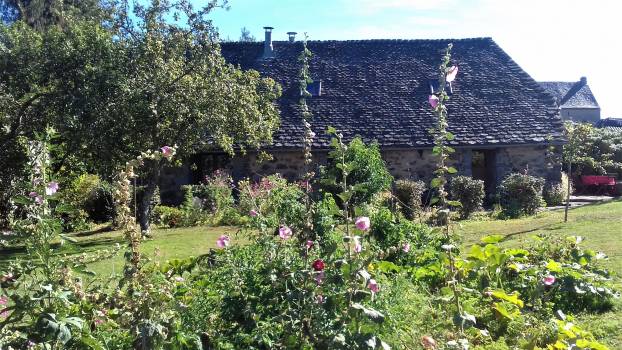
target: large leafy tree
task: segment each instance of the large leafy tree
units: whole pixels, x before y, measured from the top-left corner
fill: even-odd
[[[125,2],[117,3],[113,24],[81,19],[67,19],[64,25],[38,30],[21,21],[0,28],[0,70],[2,103],[0,113],[3,128],[0,135],[2,145],[21,135],[29,136],[46,125],[53,126],[59,134],[59,149],[63,150],[57,169],[62,169],[73,159],[80,159],[88,170],[108,176],[124,161],[144,150],[158,148],[164,145],[177,145],[178,155],[182,158],[204,147],[219,147],[229,152],[270,141],[278,122],[278,111],[274,102],[280,94],[280,88],[273,80],[260,77],[256,71],[244,71],[226,62],[221,55],[216,32],[207,15],[223,3],[215,0],[200,10],[194,10],[189,1],[152,0],[147,6],[130,6]],[[154,162],[146,164],[142,177],[145,190],[139,205],[142,230],[148,230],[149,203],[156,187],[163,163]]]

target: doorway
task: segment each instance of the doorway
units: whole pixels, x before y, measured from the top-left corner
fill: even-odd
[[[490,203],[490,202],[494,197],[496,190],[496,184],[497,180],[496,171],[496,150],[472,150],[472,162],[471,166],[472,172],[472,177],[475,179],[484,181],[484,186],[486,194],[486,202]]]

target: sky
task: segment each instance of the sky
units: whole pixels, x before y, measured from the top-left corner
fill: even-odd
[[[291,31],[308,34],[310,40],[387,39],[422,39],[491,37],[528,73],[538,81],[577,81],[584,75],[601,108],[601,118],[612,117],[622,118],[622,105],[617,85],[622,77],[622,32],[622,1],[618,0],[313,0],[229,0],[229,10],[219,9],[212,14],[213,22],[219,29],[221,37],[236,40],[240,37],[241,28],[245,27],[259,40],[263,40],[263,26],[274,26],[273,40],[287,40],[286,32]],[[197,6],[203,1],[195,0]]]

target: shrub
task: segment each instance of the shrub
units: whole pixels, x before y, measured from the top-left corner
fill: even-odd
[[[171,228],[184,226],[185,218],[185,212],[179,208],[166,206],[162,205],[157,205],[159,206],[155,206],[152,212],[153,220],[155,224],[160,225]]]
[[[498,193],[500,202],[504,215],[511,217],[517,217],[523,215],[531,215],[536,213],[542,202],[542,190],[544,183],[544,179],[520,173],[514,173],[507,176],[501,183],[498,188]]]
[[[543,191],[543,197],[548,206],[557,206],[562,205],[565,201],[567,197],[568,191],[568,182],[569,180],[566,174],[562,174],[561,182],[554,183],[550,182],[545,185]],[[572,186],[571,189],[572,192]]]
[[[238,183],[238,187],[240,192],[239,203],[239,208],[241,213],[247,215],[252,211],[257,212],[261,217],[264,225],[274,227],[284,224],[292,225],[292,228],[298,229],[302,228],[306,211],[304,203],[304,193],[298,184],[289,183],[278,174],[263,178],[257,183],[252,183],[248,180],[243,180]]]
[[[457,176],[452,178],[450,185],[450,191],[452,199],[460,202],[459,212],[462,219],[466,219],[473,213],[481,208],[485,197],[484,181],[465,176]]]
[[[373,143],[367,146],[359,137],[355,137],[349,144],[343,154],[348,172],[346,180],[348,186],[353,186],[353,194],[350,200],[350,205],[355,206],[369,202],[375,194],[389,189],[393,179],[386,167],[380,153],[378,143]],[[340,150],[336,149],[329,153],[328,158],[328,164],[320,169],[320,186],[327,192],[335,194],[340,193],[340,185],[343,178],[341,152]]]
[[[414,219],[417,214],[421,212],[422,206],[422,197],[426,187],[425,183],[421,181],[405,180],[395,180],[393,191],[400,203],[400,208],[405,217],[410,220]]]
[[[91,220],[97,223],[106,222],[112,220],[115,214],[114,202],[113,198],[112,187],[110,183],[101,180],[98,185],[93,189],[91,193],[83,204],[83,207]]]
[[[230,175],[221,170],[217,170],[209,176],[206,176],[204,181],[200,184],[192,186],[192,196],[199,198],[202,202],[202,206],[204,210],[207,210],[211,213],[216,213],[232,207],[234,203],[232,192],[233,188],[233,181]]]

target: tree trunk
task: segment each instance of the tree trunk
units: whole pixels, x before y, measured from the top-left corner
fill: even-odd
[[[145,182],[145,186],[141,196],[138,200],[138,212],[137,214],[141,230],[143,236],[150,236],[150,225],[151,205],[154,194],[157,187],[160,174],[160,166],[159,162],[151,165],[150,168],[146,174]]]

